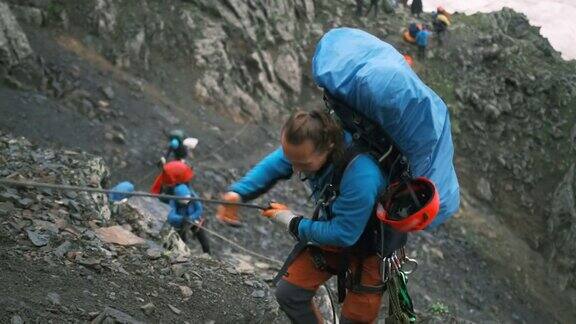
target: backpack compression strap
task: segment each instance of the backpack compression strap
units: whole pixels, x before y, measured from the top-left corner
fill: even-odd
[[[376,158],[381,169],[389,175],[391,181],[403,178],[410,178],[411,174],[407,157],[384,129],[379,124],[356,109],[347,105],[343,102],[337,99],[325,91],[324,94],[324,100],[326,107],[332,115],[335,115],[344,129],[351,133],[355,143],[361,147],[365,148],[365,152],[370,152]]]

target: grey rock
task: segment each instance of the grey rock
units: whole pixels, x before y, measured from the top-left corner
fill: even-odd
[[[162,255],[162,250],[157,248],[151,248],[146,251],[146,255],[149,256],[147,257],[153,260],[159,259]]]
[[[143,312],[148,316],[152,315],[155,311],[156,310],[156,306],[151,302],[149,303],[144,305],[140,307]]]
[[[27,208],[34,203],[34,200],[27,198],[21,198],[23,199],[18,199],[16,202],[18,206],[23,208]]]
[[[252,297],[257,298],[261,298],[265,297],[266,294],[264,290],[255,290],[251,295]]]
[[[173,312],[176,314],[179,314],[177,315],[181,314],[182,311],[174,306],[173,306],[169,304],[168,305],[168,306],[171,310]]]
[[[114,99],[115,95],[115,94],[111,86],[105,86],[104,88],[103,86],[101,90],[104,95],[105,95],[108,100],[110,100]]]
[[[0,193],[0,201],[5,202],[17,202],[17,201],[22,198],[20,196],[16,194],[14,190],[9,189],[9,190]]]
[[[77,192],[71,191],[65,191],[65,193],[64,193],[68,198],[72,199],[76,199],[78,196]]]
[[[115,4],[113,0],[96,0],[92,17],[94,28],[99,35],[105,37],[105,38],[115,31],[116,26],[117,22],[117,10]]]
[[[576,240],[576,164],[572,164],[557,187],[553,195],[552,206],[552,212],[550,216],[547,220],[547,233],[549,237],[554,237],[554,240],[547,240],[547,246],[545,247],[557,267],[561,269],[563,278],[559,279],[565,289],[567,286],[576,287],[576,246],[574,243]]]
[[[58,234],[59,230],[57,226],[54,223],[46,221],[35,219],[34,218],[33,223],[33,224],[36,229],[41,229],[46,231],[50,233],[48,234],[54,235]]]
[[[487,201],[491,201],[493,197],[492,193],[491,186],[487,179],[481,177],[478,181],[477,185],[477,189],[479,193],[481,198]]]
[[[61,299],[59,294],[54,292],[50,292],[52,293],[48,293],[47,298],[53,305],[60,305],[61,303]]]
[[[24,324],[24,321],[20,316],[16,314],[17,315],[13,315],[11,319],[11,324]]]
[[[495,105],[489,103],[489,104],[484,105],[484,107],[483,108],[487,115],[489,117],[495,120],[496,119],[500,116],[501,112]]]
[[[180,277],[185,273],[187,269],[185,265],[181,264],[175,264],[171,266],[172,271],[175,277]]]
[[[35,246],[40,247],[47,245],[49,240],[48,236],[40,233],[39,232],[28,229],[26,229],[27,235],[30,240]]]
[[[301,75],[302,75],[297,55],[291,50],[285,49],[278,57],[275,62],[275,68],[276,74],[278,78],[282,83],[296,94],[300,94],[302,85]]]
[[[113,134],[113,139],[116,143],[121,144],[125,144],[126,142],[126,140],[123,134],[117,132]]]
[[[115,309],[111,307],[107,307],[93,320],[92,320],[91,324],[113,323],[132,324],[142,324],[144,323],[123,312],[119,310]]]
[[[4,2],[0,2],[0,62],[9,68],[23,62],[24,60],[29,58],[34,54],[32,49],[25,34],[21,28],[8,5]]]
[[[65,256],[68,251],[70,251],[72,244],[71,242],[67,241],[65,241],[65,242],[59,245],[53,252],[55,255],[61,258]]]
[[[4,216],[8,215],[14,211],[14,207],[12,203],[10,202],[0,202],[0,216]]]
[[[44,19],[43,13],[41,9],[32,7],[15,5],[11,7],[14,14],[20,21],[25,23],[34,25],[38,27],[42,26]]]

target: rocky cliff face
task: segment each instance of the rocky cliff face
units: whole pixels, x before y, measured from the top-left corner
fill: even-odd
[[[536,249],[542,251],[564,270],[573,269],[574,265],[566,262],[567,255],[573,255],[573,246],[565,243],[569,233],[573,233],[574,219],[570,211],[574,196],[569,190],[575,152],[574,139],[576,108],[576,69],[573,63],[562,61],[546,40],[537,35],[538,29],[529,25],[525,17],[507,9],[493,14],[462,17],[462,22],[467,23],[451,33],[448,47],[436,50],[437,56],[425,63],[437,67],[422,74],[444,97],[450,104],[455,122],[454,128],[460,179],[463,184],[501,214],[505,222]],[[563,281],[574,285],[573,270],[565,271]]]
[[[0,87],[1,126],[48,145],[73,146],[104,156],[115,179],[136,178],[139,186],[147,186],[156,171],[150,161],[161,153],[154,146],[164,145],[162,131],[180,126],[202,140],[194,160],[198,176],[195,183],[206,198],[213,198],[254,161],[277,144],[278,121],[291,109],[319,107],[322,99],[310,76],[310,60],[316,42],[327,29],[338,26],[357,26],[395,45],[400,51],[415,55],[416,49],[401,40],[401,31],[413,19],[399,7],[394,15],[356,18],[354,1],[256,0],[121,1],[117,0],[62,1],[54,0],[7,0],[0,3],[0,79],[9,87]],[[576,249],[572,243],[576,231],[574,155],[576,146],[576,68],[573,62],[564,62],[523,16],[507,9],[497,13],[470,16],[454,15],[454,23],[442,47],[433,40],[425,60],[417,60],[414,69],[448,103],[452,115],[457,167],[464,194],[463,214],[437,233],[414,237],[414,254],[423,259],[422,275],[417,274],[414,280],[419,309],[447,321],[440,299],[446,302],[457,319],[481,322],[523,321],[570,318],[570,305],[574,303]],[[280,259],[291,243],[280,230],[270,230],[270,224],[248,214],[246,228],[233,230],[209,224],[253,249],[263,249]],[[559,316],[541,303],[542,291],[531,293],[537,272],[528,269],[547,263],[555,278],[549,287],[559,287],[566,305]],[[272,191],[271,196],[306,209],[305,191],[296,181]],[[109,214],[82,200],[71,221],[88,228],[84,222]],[[155,238],[131,211],[124,218],[112,217],[106,225],[127,225],[141,237]],[[19,199],[36,199],[37,193],[25,198],[20,192],[7,191],[4,208],[57,208],[36,203],[19,206]],[[76,183],[73,176],[60,169],[49,174],[65,176],[40,180]],[[505,255],[512,263],[501,270],[487,254]],[[169,260],[142,263],[166,275]],[[15,150],[13,161],[31,159],[24,150]],[[263,289],[256,283],[240,293],[249,295]],[[505,229],[493,228],[468,215],[474,215]],[[491,231],[479,239],[473,236],[484,226]],[[15,233],[25,234],[29,224],[23,222]],[[2,176],[14,176],[15,167],[5,172],[1,167]],[[531,263],[529,259],[543,258],[551,262]],[[514,251],[529,251],[524,255],[514,259]],[[131,315],[142,311],[125,305]],[[229,248],[218,245],[218,249],[229,255]],[[147,252],[126,255],[138,259]],[[423,14],[422,21],[430,21],[430,15]],[[57,218],[44,220],[58,225]],[[60,229],[55,242],[62,242]],[[272,271],[259,275],[267,279]],[[22,114],[36,122],[26,122]],[[71,124],[79,131],[69,132]]]
[[[229,115],[236,121],[271,119],[277,117],[282,108],[297,100],[302,90],[302,70],[308,59],[304,52],[310,34],[321,35],[322,29],[314,24],[315,4],[312,0],[296,1],[172,1],[160,4],[154,1],[141,1],[136,7],[134,3],[109,0],[100,0],[64,5],[59,9],[66,12],[82,12],[82,15],[68,15],[72,24],[83,26],[95,35],[89,39],[90,44],[117,66],[133,70],[141,70],[143,75],[156,74],[170,86],[179,84],[162,68],[169,63],[178,65],[181,69],[178,74],[186,78],[189,83],[184,89],[172,89],[172,95],[189,98],[191,93],[194,100]]]
[[[28,87],[38,85],[38,76],[39,72],[35,63],[35,55],[29,44],[27,36],[22,30],[16,18],[6,3],[0,1],[0,82],[3,82],[10,86],[17,87],[22,87],[24,83]]]

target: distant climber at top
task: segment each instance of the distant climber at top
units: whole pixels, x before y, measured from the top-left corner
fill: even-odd
[[[446,11],[442,6],[439,6],[434,14],[432,18],[433,20],[432,22],[434,30],[439,45],[443,44],[444,35],[448,28],[451,24],[451,14]]]
[[[159,162],[160,167],[166,163],[170,158],[172,154],[175,160],[183,160],[187,158],[190,150],[194,149],[199,141],[195,138],[186,138],[184,131],[178,129],[170,132],[168,136],[169,138],[168,148],[166,152]]]
[[[419,18],[421,13],[423,12],[423,7],[422,0],[413,0],[411,4],[411,14]]]

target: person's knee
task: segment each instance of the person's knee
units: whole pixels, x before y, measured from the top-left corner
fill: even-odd
[[[277,301],[281,307],[286,308],[293,308],[303,304],[308,304],[311,300],[314,295],[314,292],[311,292],[292,284],[284,280],[280,280],[276,288],[275,295]]]

